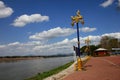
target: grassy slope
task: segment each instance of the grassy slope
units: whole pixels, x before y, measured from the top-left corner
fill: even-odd
[[[72,62],[70,62],[66,64],[59,67],[46,72],[40,73],[42,74],[39,73],[35,76],[28,79],[24,79],[27,80],[43,80],[43,79],[48,77],[54,74],[56,74],[67,68],[72,64],[74,63]]]

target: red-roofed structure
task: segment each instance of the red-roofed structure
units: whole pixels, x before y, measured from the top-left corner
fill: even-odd
[[[99,48],[94,51],[94,56],[106,56],[110,55],[108,52],[108,50],[104,48]]]

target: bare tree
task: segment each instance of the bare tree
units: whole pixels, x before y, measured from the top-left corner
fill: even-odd
[[[105,49],[111,50],[113,48],[118,48],[119,47],[118,44],[119,46],[118,40],[119,39],[107,36],[103,36],[100,41],[100,44],[102,48],[107,48]]]

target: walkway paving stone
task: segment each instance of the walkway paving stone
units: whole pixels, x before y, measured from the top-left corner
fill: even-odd
[[[108,57],[92,57],[86,64],[85,66],[84,64],[84,70],[82,71],[76,71],[70,74],[63,79],[64,80],[120,80],[120,56],[110,56]]]

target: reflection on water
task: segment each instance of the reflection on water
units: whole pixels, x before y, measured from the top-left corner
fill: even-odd
[[[24,79],[32,76],[38,73],[43,73],[41,72],[47,71],[49,70],[57,67],[73,60],[73,57],[58,57],[60,58],[55,58],[39,59],[29,60],[25,60],[14,62],[4,63],[0,63],[0,80],[24,80]]]

